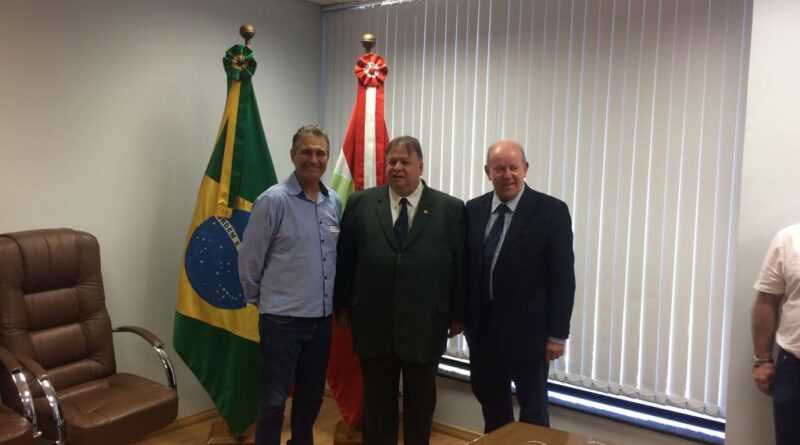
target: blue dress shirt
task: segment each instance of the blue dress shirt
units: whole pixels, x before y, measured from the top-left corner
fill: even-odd
[[[336,247],[339,231],[339,217],[342,205],[337,194],[320,183],[321,192],[315,202],[304,193],[294,173],[288,179],[268,189],[257,198],[244,234],[238,258],[239,277],[248,303],[257,305],[260,313],[300,317],[321,317],[330,315],[332,311],[333,286],[336,267]]]
[[[508,208],[508,212],[505,217],[500,239],[494,252],[489,276],[491,281],[499,253],[502,247],[505,237],[507,231],[522,195],[524,188],[518,192],[516,196],[507,202],[503,202],[496,193],[494,193],[492,203],[490,217],[485,229],[484,238],[488,235],[492,226],[497,219],[498,215],[497,210],[500,204],[505,204]],[[493,298],[493,289],[490,283],[489,289],[490,295],[490,299]]]

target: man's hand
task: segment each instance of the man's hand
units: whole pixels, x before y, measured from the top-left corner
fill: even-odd
[[[771,396],[772,394],[772,387],[775,370],[775,363],[764,363],[752,369],[752,377],[758,389],[766,395]]]
[[[779,311],[783,295],[772,294],[759,291],[752,309],[752,327],[753,351],[754,357],[771,357],[774,346],[774,340],[779,318]],[[771,395],[775,368],[774,363],[763,363],[752,369],[752,376],[759,390],[767,395]]]
[[[352,325],[351,314],[350,309],[339,309],[334,312],[335,321],[337,325],[341,327],[350,330]]]
[[[448,332],[448,338],[452,338],[459,334],[463,332],[465,327],[464,323],[456,321],[452,321]]]
[[[560,343],[548,341],[546,345],[545,357],[548,362],[560,358],[564,353],[565,349],[565,345]]]

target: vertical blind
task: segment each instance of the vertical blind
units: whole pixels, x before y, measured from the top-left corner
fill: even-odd
[[[523,143],[530,166],[526,182],[534,188],[564,200],[572,211],[577,287],[570,339],[564,357],[551,366],[551,378],[566,383],[724,417],[736,226],[752,0],[419,0],[326,11],[323,15],[323,119],[332,141],[342,141],[356,93],[352,66],[362,51],[359,38],[367,31],[377,35],[376,51],[386,58],[389,68],[385,100],[389,136],[412,135],[421,139],[424,155],[424,175],[429,185],[467,201],[492,189],[482,170],[488,145],[503,137]],[[461,337],[449,342],[448,355],[468,358],[466,343]]]

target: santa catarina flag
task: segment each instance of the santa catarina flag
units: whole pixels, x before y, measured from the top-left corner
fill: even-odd
[[[357,96],[350,123],[343,142],[342,149],[332,176],[332,186],[344,204],[353,192],[380,185],[386,182],[385,171],[384,152],[389,140],[384,118],[384,83],[388,70],[387,66],[383,58],[373,53],[367,53],[360,57],[355,66],[355,74],[358,80]],[[351,332],[334,324],[333,334],[327,374],[327,379],[344,420],[346,424],[352,428],[360,427],[363,413],[363,379],[358,358],[353,349]]]
[[[256,67],[251,48],[237,44],[228,50],[223,59],[228,89],[225,108],[209,163],[201,182],[194,214],[185,239],[183,259],[180,270],[173,338],[174,348],[205,388],[232,433],[239,436],[255,421],[259,394],[258,311],[247,305],[239,279],[237,265],[238,249],[254,201],[260,193],[277,182],[258,109],[251,79]]]

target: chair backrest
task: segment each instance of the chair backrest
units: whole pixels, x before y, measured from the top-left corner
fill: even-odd
[[[0,236],[0,343],[16,355],[27,356],[37,361],[47,372],[56,391],[116,373],[110,318],[106,309],[97,238],[88,233],[66,229],[46,229],[4,234]]]

